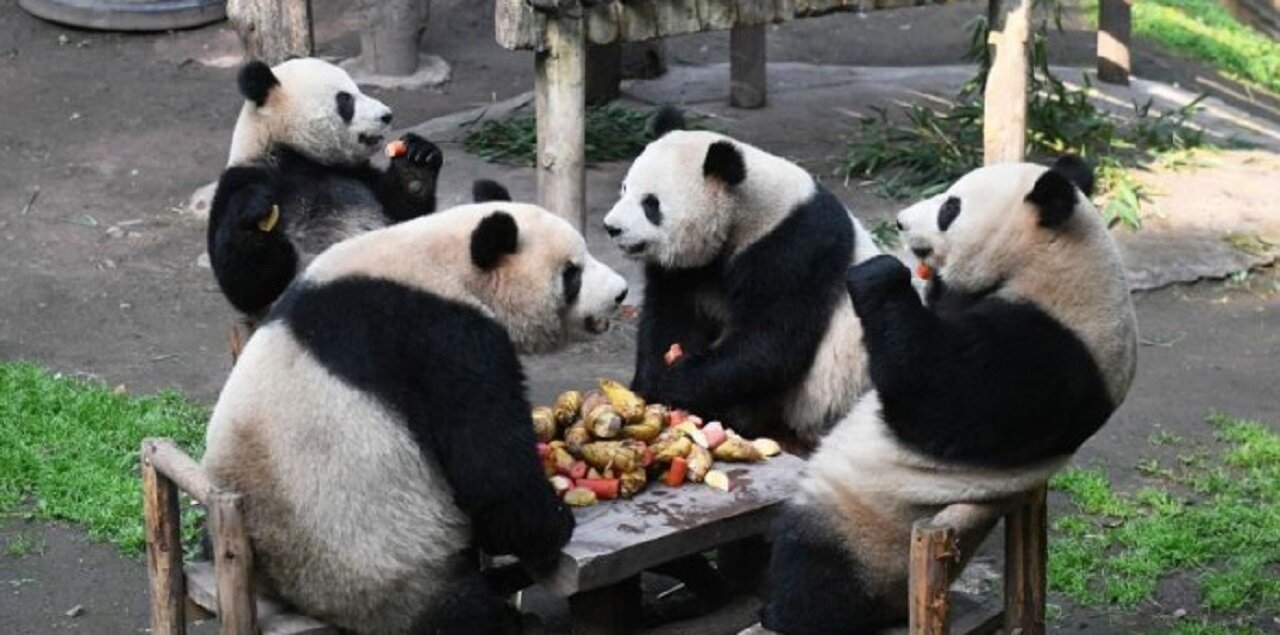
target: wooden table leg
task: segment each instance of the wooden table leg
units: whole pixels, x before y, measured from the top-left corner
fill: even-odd
[[[1047,510],[1045,489],[1041,487],[1030,494],[1025,502],[1018,505],[1005,519],[1006,536],[1005,541],[1005,632],[1023,635],[1042,635],[1045,631],[1045,613],[1047,569]]]
[[[180,528],[179,490],[172,480],[159,473],[151,461],[151,442],[143,442],[141,454],[141,467],[148,570],[151,593],[151,632],[157,635],[185,635],[185,582],[183,574]]]
[[[585,165],[586,43],[583,20],[579,18],[558,17],[547,21],[547,50],[538,52],[535,58],[535,103],[537,126],[537,163],[536,168],[538,197],[542,206],[571,222],[581,230],[585,224]]]
[[[572,635],[620,635],[639,631],[641,619],[641,600],[640,577],[637,575],[602,588],[581,592],[570,597],[571,629]]]

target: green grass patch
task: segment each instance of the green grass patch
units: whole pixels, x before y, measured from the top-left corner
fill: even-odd
[[[607,104],[602,106],[587,108],[585,157],[589,164],[630,160],[636,157],[652,139],[649,123],[654,111],[626,107],[615,104]],[[534,114],[521,114],[506,118],[486,121],[473,127],[463,138],[463,148],[489,162],[532,167],[536,162],[537,145],[536,122]],[[700,120],[691,117],[687,122],[689,130],[701,127]]]
[[[92,382],[55,374],[25,362],[0,362],[0,514],[24,515],[36,518],[63,520],[83,525],[95,539],[108,541],[133,554],[144,547],[138,457],[141,441],[148,437],[170,437],[193,456],[201,455],[207,412],[172,391],[144,397],[129,396]],[[193,536],[197,514],[185,514],[187,537]]]
[[[1197,452],[1181,455],[1169,466],[1148,459],[1140,463],[1143,474],[1154,479],[1156,485],[1133,492],[1117,492],[1101,470],[1071,467],[1054,478],[1050,486],[1068,497],[1076,511],[1056,518],[1050,547],[1050,588],[1085,606],[1130,609],[1154,598],[1161,579],[1182,574],[1193,578],[1199,593],[1199,607],[1188,607],[1189,622],[1177,625],[1177,633],[1249,632],[1236,624],[1238,619],[1280,612],[1280,436],[1262,424],[1216,415],[1209,419],[1219,441],[1214,452]]]
[[[1132,29],[1136,35],[1158,43],[1175,53],[1208,62],[1225,75],[1280,94],[1280,44],[1264,33],[1236,19],[1229,10],[1215,0],[1143,0],[1132,4]],[[1086,18],[1096,26],[1098,0],[1086,0],[1081,4]]]
[[[1107,220],[1135,229],[1141,226],[1141,207],[1146,194],[1128,168],[1160,162],[1171,168],[1195,164],[1194,150],[1206,146],[1202,132],[1187,123],[1198,107],[1198,101],[1173,111],[1155,112],[1149,103],[1133,104],[1133,117],[1121,118],[1095,107],[1088,98],[1088,86],[1081,90],[1070,88],[1049,70],[1046,44],[1047,20],[1036,27],[1033,48],[1027,118],[1027,155],[1030,160],[1046,160],[1068,153],[1078,154],[1095,164],[1103,213]],[[991,61],[986,43],[989,29],[984,17],[972,21],[969,58],[979,63],[979,73],[962,88],[951,106],[943,110],[921,105],[904,106],[899,120],[886,109],[876,109],[872,115],[858,120],[841,168],[846,178],[875,178],[877,194],[892,199],[924,198],[940,192],[961,176],[983,164],[983,92]]]

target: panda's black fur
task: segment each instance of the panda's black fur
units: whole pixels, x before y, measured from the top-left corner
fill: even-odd
[[[957,530],[969,550],[994,526],[1003,502],[1029,485],[1041,484],[1108,420],[1127,391],[1133,372],[1136,335],[1121,260],[1088,198],[1093,180],[1077,160],[1069,157],[1047,171],[1027,165],[987,168],[993,192],[1021,178],[1028,188],[1022,201],[994,201],[983,212],[1015,229],[1026,243],[978,247],[980,255],[1019,249],[1042,250],[1011,270],[968,268],[957,254],[929,284],[924,301],[912,285],[910,269],[893,256],[881,255],[848,270],[847,287],[862,326],[874,388],[833,431],[812,459],[797,496],[776,522],[770,570],[770,597],[762,612],[762,627],[791,635],[875,633],[904,621],[906,605],[906,557],[912,520],[931,515],[953,503],[980,504]],[[943,195],[937,202],[917,205],[937,214],[915,219],[943,237],[963,212],[959,197]],[[994,276],[980,286],[957,289],[947,285],[947,271],[979,278]],[[1083,320],[1068,325],[1051,313],[1066,306]],[[1072,282],[1057,283],[1061,262],[1076,269]],[[912,246],[917,254],[934,255],[926,240]],[[983,242],[971,225],[962,241]],[[982,197],[982,185],[963,191]]]
[[[306,149],[279,142],[268,144],[261,154],[229,166],[220,177],[211,206],[207,232],[207,247],[215,277],[226,298],[237,310],[252,318],[260,318],[305,265],[305,258],[317,254],[327,246],[358,233],[433,212],[436,206],[436,180],[443,161],[439,148],[415,134],[403,136],[408,152],[391,160],[386,170],[375,168],[367,159],[353,163],[318,161]],[[244,65],[237,80],[244,99],[261,108],[274,90],[286,90],[267,65],[255,60]],[[350,93],[343,112],[343,100],[335,99],[333,106],[343,121],[350,123],[352,117]],[[272,214],[278,214],[275,228],[263,229]],[[370,217],[369,210],[379,211]]]
[[[623,250],[645,263],[645,283],[632,388],[650,400],[686,409],[708,419],[719,419],[743,434],[780,436],[811,444],[848,408],[865,384],[858,328],[842,282],[844,272],[855,260],[870,257],[877,250],[842,203],[820,183],[797,165],[722,135],[682,130],[685,122],[677,109],[662,108],[653,120],[654,140],[629,171],[622,198],[605,218],[606,229]],[[671,365],[663,358],[672,344],[679,344],[685,354]],[[830,349],[818,362],[820,349]]]

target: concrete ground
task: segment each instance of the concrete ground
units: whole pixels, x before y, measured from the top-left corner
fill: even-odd
[[[59,370],[91,375],[140,393],[171,386],[211,404],[229,369],[224,338],[232,315],[217,291],[203,256],[203,220],[184,209],[190,193],[218,176],[239,102],[234,88],[235,40],[224,24],[169,34],[127,35],[80,31],[40,22],[6,2],[0,12],[0,193],[0,359],[29,359]],[[1252,153],[1223,153],[1214,164],[1184,173],[1151,172],[1143,176],[1158,188],[1149,230],[1121,238],[1138,257],[1130,269],[1153,276],[1135,300],[1144,337],[1137,384],[1111,424],[1085,446],[1079,461],[1105,466],[1121,482],[1135,477],[1134,462],[1156,451],[1146,441],[1158,429],[1193,439],[1209,437],[1204,415],[1216,410],[1280,425],[1280,407],[1273,394],[1280,357],[1280,277],[1273,268],[1255,271],[1243,283],[1215,281],[1175,284],[1227,273],[1273,257],[1246,258],[1219,247],[1229,230],[1271,237],[1280,218],[1273,196],[1277,156],[1267,147]],[[770,60],[795,65],[770,77],[782,86],[764,111],[736,112],[719,105],[712,79],[700,84],[711,96],[683,92],[677,101],[717,117],[735,135],[830,175],[849,129],[850,103],[890,105],[905,89],[946,96],[964,72],[904,68],[893,74],[849,67],[956,65],[968,43],[961,25],[984,10],[981,4],[961,3],[942,7],[835,16],[776,27],[770,32]],[[0,633],[130,633],[147,627],[145,573],[141,561],[92,543],[74,527],[0,519],[0,544],[20,531],[45,548],[26,556],[0,555]],[[532,88],[532,54],[500,50],[492,41],[491,3],[436,0],[425,48],[453,65],[453,81],[424,91],[369,90],[396,110],[397,123],[405,126],[515,97]],[[538,401],[601,376],[628,377],[635,325],[625,321],[610,333],[557,355],[527,360],[533,398]],[[1134,74],[1196,91],[1207,90],[1250,122],[1273,126],[1280,116],[1275,100],[1248,94],[1209,70],[1150,47],[1138,47]],[[533,195],[532,171],[484,164],[447,143],[441,205],[462,201],[477,176],[498,176],[524,199]],[[638,283],[638,270],[612,250],[598,228],[626,165],[591,168],[589,240],[594,251]],[[1195,599],[1170,594],[1132,616],[1097,615],[1067,606],[1054,629],[1125,633]],[[347,57],[358,52],[357,23],[340,2],[316,0],[317,43],[322,56]],[[680,37],[669,43],[671,61],[705,67],[727,60],[727,33]],[[1094,34],[1077,27],[1054,39],[1055,63],[1087,67]],[[868,187],[826,180],[867,219],[884,218],[900,204],[874,198]],[[674,94],[661,81],[627,87],[632,98]],[[684,632],[729,632],[732,617]],[[674,72],[716,75],[715,67]]]

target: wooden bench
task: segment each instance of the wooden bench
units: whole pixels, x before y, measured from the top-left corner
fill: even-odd
[[[639,623],[640,573],[659,564],[766,533],[781,505],[793,490],[803,462],[786,454],[762,464],[729,467],[734,489],[727,494],[703,487],[652,488],[633,499],[576,510],[578,526],[555,575],[541,584],[554,593],[569,599],[573,634],[608,634],[633,632]],[[186,633],[185,603],[186,599],[218,616],[223,635],[336,635],[336,629],[312,618],[288,612],[286,608],[253,592],[253,556],[243,518],[244,500],[240,494],[215,490],[197,463],[166,439],[147,439],[141,446],[141,467],[153,635],[182,635]],[[949,592],[957,551],[954,529],[928,521],[917,522],[911,539],[910,634],[939,635],[947,633],[989,633],[1003,627],[1006,633],[1039,634],[1044,628],[1046,526],[1043,490],[1016,504],[1006,518],[1005,605],[980,604]],[[183,564],[179,496],[181,491],[207,506],[215,561]]]

